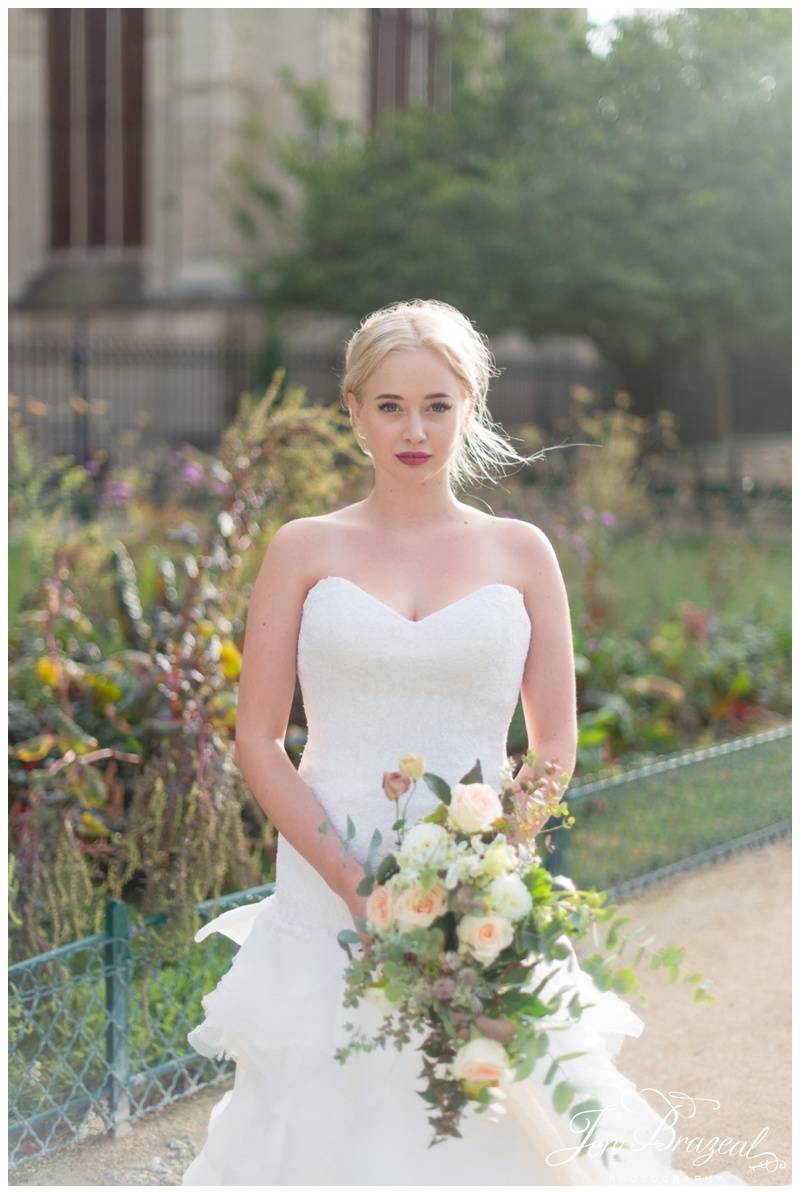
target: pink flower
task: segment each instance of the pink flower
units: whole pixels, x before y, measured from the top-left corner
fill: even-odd
[[[582,518],[587,521],[592,521],[594,518],[594,511],[591,507],[585,506],[581,508],[580,513]]]
[[[683,606],[683,634],[686,641],[692,641],[702,644],[706,640],[709,627],[709,617],[696,607],[688,603]]]
[[[398,800],[410,787],[412,782],[410,778],[399,771],[383,772],[382,783],[384,793],[389,800]]]
[[[183,467],[180,474],[180,478],[181,482],[194,488],[202,486],[205,481],[205,474],[201,466],[193,461],[188,461]]]
[[[600,520],[605,527],[614,527],[617,521],[615,515],[609,511],[605,511],[600,515]]]

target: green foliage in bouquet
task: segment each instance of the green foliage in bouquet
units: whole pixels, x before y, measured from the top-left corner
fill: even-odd
[[[480,760],[454,785],[425,770],[421,756],[404,756],[397,772],[384,773],[383,786],[387,797],[398,802],[397,847],[377,860],[383,836],[373,832],[358,893],[367,897],[366,916],[338,935],[349,959],[345,972],[345,1006],[356,1007],[364,998],[387,1013],[372,1036],[350,1023],[351,1040],[335,1054],[342,1063],[355,1051],[370,1051],[391,1041],[397,1049],[415,1045],[423,1054],[421,1098],[428,1104],[434,1144],[459,1134],[458,1123],[469,1104],[482,1114],[494,1107],[504,1085],[527,1078],[542,1057],[551,1057],[543,1085],[552,1086],[552,1103],[557,1114],[584,1112],[581,1150],[586,1151],[592,1130],[591,1094],[569,1082],[561,1064],[581,1052],[552,1054],[550,1036],[579,1019],[588,1006],[569,974],[577,959],[571,942],[590,934],[598,945],[598,926],[607,926],[605,943],[582,963],[600,991],[639,992],[636,967],[654,939],[634,942],[644,925],[627,935],[621,931],[626,920],[601,890],[577,890],[569,878],[550,875],[535,847],[538,835],[551,851],[553,833],[568,830],[575,821],[562,797],[566,776],[549,760],[536,778],[513,778],[508,759],[499,793],[483,781]],[[432,811],[408,828],[408,807],[420,778],[440,801]],[[651,952],[651,968],[665,967],[673,983],[681,976],[685,950],[670,946]],[[697,972],[684,975],[684,982],[694,984],[696,1001],[712,1000],[707,981]],[[623,952],[634,943],[639,946],[633,964],[619,964]],[[349,820],[341,850],[349,850],[356,829]],[[525,768],[534,768],[535,751],[527,752]]]

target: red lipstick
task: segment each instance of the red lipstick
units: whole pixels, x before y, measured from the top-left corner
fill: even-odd
[[[398,460],[405,464],[412,465],[419,465],[424,463],[431,458],[431,454],[418,452],[409,452],[405,453],[396,454]]]

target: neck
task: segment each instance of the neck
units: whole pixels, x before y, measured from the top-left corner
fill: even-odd
[[[444,470],[441,475],[431,478],[429,482],[413,488],[402,486],[394,479],[376,473],[374,485],[369,495],[361,504],[362,513],[387,530],[401,532],[405,530],[414,531],[463,521],[464,506],[455,497],[449,485],[447,474]]]

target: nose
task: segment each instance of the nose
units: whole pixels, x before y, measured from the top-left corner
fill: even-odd
[[[415,445],[421,442],[426,438],[420,414],[412,411],[409,415],[404,432],[404,439],[411,444]]]

